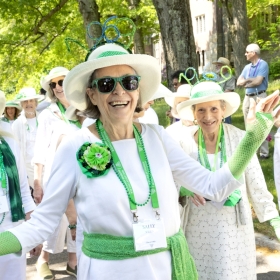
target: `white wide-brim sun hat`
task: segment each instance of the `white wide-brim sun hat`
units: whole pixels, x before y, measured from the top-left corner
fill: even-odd
[[[174,102],[176,97],[183,97],[190,98],[191,86],[188,84],[183,84],[179,86],[176,92],[171,92],[165,96],[165,101],[169,106],[173,108],[174,106]]]
[[[51,98],[53,97],[53,93],[49,85],[52,79],[62,76],[66,76],[69,72],[69,71],[67,68],[60,66],[53,68],[49,73],[48,75],[42,78],[41,79],[40,84],[41,82],[41,86],[47,93],[47,97]]]
[[[192,106],[198,104],[211,101],[219,100],[223,100],[226,102],[226,106],[225,111],[223,117],[225,118],[231,115],[237,111],[240,105],[240,95],[235,92],[223,92],[221,88],[217,83],[209,81],[204,81],[206,82],[201,82],[193,87],[191,91],[191,95],[190,99],[181,103],[177,105],[177,110],[181,118],[189,120],[194,120],[194,116]]]
[[[94,70],[106,67],[120,65],[127,65],[134,69],[141,78],[139,85],[141,101],[142,105],[148,102],[156,92],[159,87],[161,79],[161,71],[157,59],[151,56],[143,54],[130,54],[129,52],[119,45],[111,43],[107,43],[107,44],[100,46],[91,53],[87,61],[75,66],[67,75],[64,81],[63,86],[64,92],[68,101],[76,108],[81,111],[86,110],[86,88],[87,88],[90,75],[94,72]]]
[[[5,107],[13,107],[19,110],[20,112],[22,109],[19,103],[14,101],[8,101],[5,103]]]
[[[1,117],[3,113],[5,109],[5,107],[6,101],[4,92],[0,90],[0,115]]]
[[[35,88],[29,87],[24,87],[26,88],[22,88],[16,96],[14,100],[14,102],[20,102],[28,100],[37,99],[38,99],[38,101],[42,100],[44,97],[41,95],[37,94]]]
[[[153,95],[149,101],[155,100],[160,98],[164,98],[168,95],[172,94],[172,91],[167,88],[167,87],[162,84],[160,84],[157,90],[154,95]]]

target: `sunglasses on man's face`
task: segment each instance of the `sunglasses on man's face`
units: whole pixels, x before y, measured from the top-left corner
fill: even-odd
[[[54,82],[51,82],[49,85],[51,89],[55,89],[57,84],[58,84],[61,88],[63,85],[63,80],[62,79],[58,81],[56,82],[58,83]]]
[[[92,83],[92,87],[97,87],[97,88],[100,93],[107,94],[113,92],[116,87],[117,82],[119,82],[123,89],[129,92],[133,91],[138,89],[140,80],[141,77],[136,75],[124,75],[126,76],[116,77],[105,77],[93,80]]]

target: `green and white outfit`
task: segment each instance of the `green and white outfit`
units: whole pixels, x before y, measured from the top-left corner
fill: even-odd
[[[24,211],[23,216],[19,218],[19,220],[13,222],[12,219],[11,204],[9,194],[9,180],[7,180],[7,189],[3,189],[2,177],[1,173],[0,188],[0,196],[7,196],[9,210],[3,217],[3,213],[0,213],[0,233],[7,230],[17,226],[21,224],[24,220],[24,214],[31,211],[35,209],[35,205],[30,194],[28,182],[23,159],[18,145],[14,139],[7,137],[2,137],[5,139],[1,141],[0,145],[2,145],[5,140],[11,150],[16,162],[15,168],[18,173],[19,181],[20,198],[24,207]],[[26,257],[24,254],[21,256],[12,255],[0,256],[0,279],[2,280],[13,279],[26,280]],[[2,132],[3,130],[4,124],[0,120],[0,128]],[[5,244],[1,243],[2,248]],[[10,130],[8,127],[8,133]],[[10,126],[9,124],[6,125]]]
[[[241,201],[233,207],[220,205],[207,201],[205,206],[195,206],[188,198],[182,214],[182,223],[192,256],[194,257],[200,280],[236,280],[256,280],[256,251],[253,224],[251,214],[251,204],[260,222],[263,222],[279,216],[273,197],[267,188],[264,176],[260,164],[255,154],[242,176],[244,183],[238,188],[241,192]],[[223,124],[225,141],[226,157],[230,158],[243,137],[245,133],[239,129],[231,125]],[[197,131],[199,127],[190,127],[181,134],[181,139],[178,139],[185,152],[197,161],[198,159],[198,146],[194,139],[194,135]],[[214,154],[207,156],[212,167],[214,163]],[[219,151],[217,164],[216,168],[220,168],[220,153]]]

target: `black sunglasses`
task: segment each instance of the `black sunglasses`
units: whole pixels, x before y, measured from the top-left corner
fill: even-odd
[[[55,82],[51,82],[49,85],[51,89],[57,88],[56,87],[56,83],[57,84],[62,87],[63,83],[63,80],[59,80],[57,83]]]
[[[124,75],[126,76],[116,77],[105,77],[93,80],[92,83],[92,87],[97,87],[98,91],[101,93],[106,94],[112,92],[116,87],[117,82],[119,82],[123,89],[129,92],[133,91],[138,89],[139,85],[139,80],[140,82],[141,77],[136,75]]]

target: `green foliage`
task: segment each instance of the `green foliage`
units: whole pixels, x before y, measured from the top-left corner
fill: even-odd
[[[274,79],[279,78],[280,78],[280,58],[278,58],[280,57],[276,58],[271,62],[269,64],[269,72],[270,78]]]
[[[77,0],[24,0],[18,1],[0,0],[0,7],[1,16],[0,21],[0,60],[1,66],[0,87],[6,94],[7,99],[13,99],[14,95],[18,92],[20,88],[28,86],[36,88],[37,92],[40,88],[40,79],[56,66],[63,66],[70,69],[79,63],[84,61],[87,51],[74,43],[69,43],[71,52],[68,51],[64,40],[69,37],[78,41],[87,48],[85,29],[83,23],[83,19],[79,11]],[[128,1],[122,0],[110,1],[112,0],[97,0],[103,23],[110,15],[116,15],[119,17],[126,16],[134,20],[137,14],[141,19],[141,24],[137,28],[142,28],[144,36],[149,36],[159,33],[159,26],[157,20],[156,13],[151,0],[142,0],[137,8],[133,9],[129,7]]]

